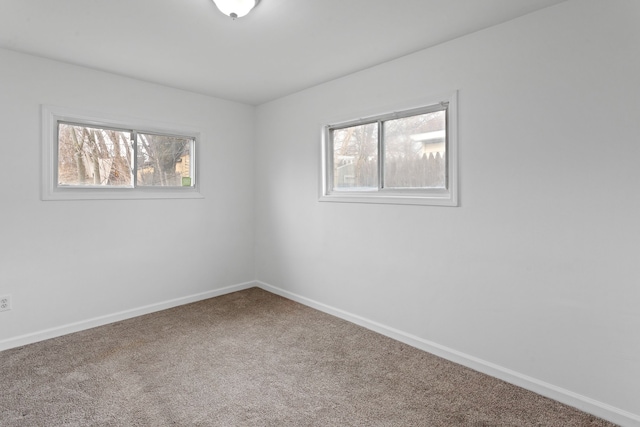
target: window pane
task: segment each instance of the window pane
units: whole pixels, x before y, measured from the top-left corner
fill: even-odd
[[[333,186],[335,190],[346,189],[352,190],[363,189],[378,189],[378,122],[339,129],[333,129],[332,134],[333,160],[333,171],[334,175]]]
[[[438,111],[404,118],[385,121],[383,125],[384,157],[384,188],[446,188],[446,110]]]
[[[58,186],[103,186],[107,187],[120,186],[130,187],[133,185],[132,172],[133,158],[131,140],[131,132],[118,130],[104,129],[63,123],[59,121],[58,126]]]
[[[151,134],[137,133],[138,150],[137,167],[137,182],[139,186],[154,186],[193,187],[195,183],[192,176],[192,162],[193,138]]]

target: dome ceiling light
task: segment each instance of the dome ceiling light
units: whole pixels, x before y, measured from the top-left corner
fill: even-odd
[[[213,1],[221,12],[226,15],[234,19],[245,16],[258,4],[260,0],[213,0]]]

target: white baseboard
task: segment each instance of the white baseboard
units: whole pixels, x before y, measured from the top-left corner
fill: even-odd
[[[370,320],[276,287],[257,280],[256,285],[267,291],[348,321],[414,347],[475,370],[576,408],[601,418],[625,427],[640,427],[640,415],[634,414],[579,394],[514,371],[475,357]]]
[[[251,281],[205,292],[191,295],[157,303],[98,317],[51,328],[0,341],[0,351],[25,345],[96,327],[174,307],[235,292],[257,286],[257,282]]]

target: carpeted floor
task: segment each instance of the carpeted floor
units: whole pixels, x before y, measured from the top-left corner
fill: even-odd
[[[608,426],[612,424],[533,393],[452,363],[352,324],[253,287],[243,291],[6,351],[0,353],[0,426],[11,426],[395,426]]]

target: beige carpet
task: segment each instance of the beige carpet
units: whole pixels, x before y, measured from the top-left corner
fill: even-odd
[[[9,350],[0,353],[0,426],[412,426],[608,426],[613,425],[585,413],[426,353],[344,321],[256,288]]]

